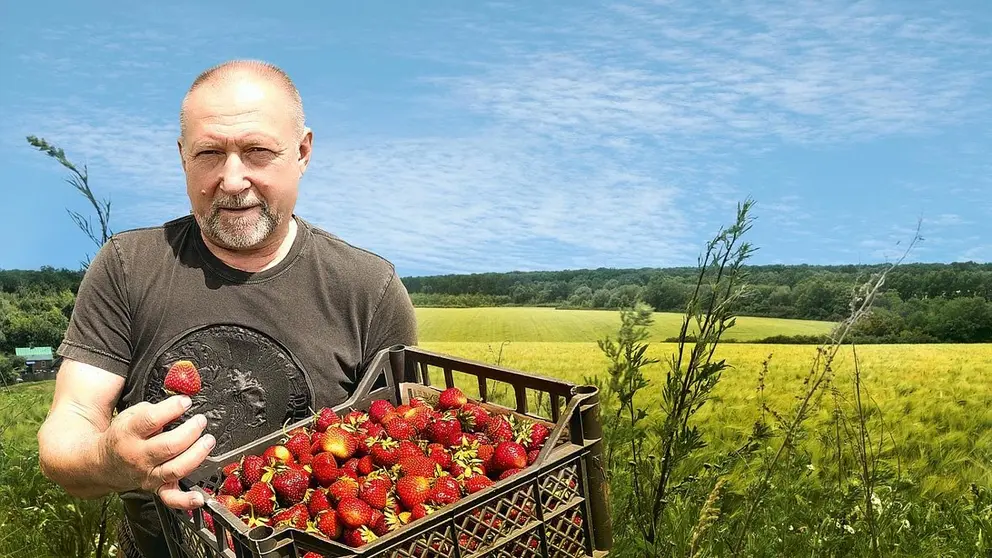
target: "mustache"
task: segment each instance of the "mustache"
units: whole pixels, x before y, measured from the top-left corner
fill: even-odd
[[[244,196],[227,196],[215,199],[212,204],[212,210],[215,212],[221,209],[240,209],[258,205],[265,209],[268,207],[265,201],[254,194],[249,194]]]

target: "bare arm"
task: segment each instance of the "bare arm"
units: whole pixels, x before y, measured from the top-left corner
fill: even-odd
[[[180,491],[177,481],[194,470],[209,453],[215,442],[210,434],[200,437],[207,422],[199,414],[169,432],[161,432],[163,427],[181,416],[188,406],[188,397],[175,396],[156,404],[141,402],[113,416],[114,406],[125,384],[122,377],[93,366],[66,359],[57,374],[55,394],[49,414],[38,433],[40,466],[44,474],[74,496],[85,498],[98,498],[110,493],[140,489],[156,493],[171,507],[185,509],[202,505],[199,494]]]

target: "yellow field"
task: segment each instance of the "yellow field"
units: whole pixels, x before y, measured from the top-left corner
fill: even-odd
[[[619,312],[599,310],[557,310],[553,308],[535,308],[500,307],[496,308],[417,308],[416,313],[419,324],[420,339],[424,342],[495,342],[501,341],[592,342],[615,332],[620,323]],[[829,332],[834,324],[827,322],[751,317],[741,317],[733,328],[727,332],[725,338],[746,341],[778,335],[815,335]],[[682,315],[673,313],[655,313],[651,341],[658,341],[677,336],[682,324]]]
[[[992,484],[992,345],[898,345],[858,347],[858,353],[868,394],[879,404],[896,445],[895,453],[903,470],[909,472],[924,494],[960,493],[970,482]],[[713,399],[700,413],[701,426],[713,448],[723,448],[743,441],[761,410],[756,387],[762,361],[772,354],[769,373],[765,382],[765,397],[772,408],[783,413],[789,410],[815,354],[816,347],[793,345],[726,344],[717,353],[717,358],[726,358],[733,368],[726,371]],[[510,342],[503,347],[502,366],[580,382],[585,375],[603,374],[608,362],[594,342]],[[500,343],[427,341],[420,344],[425,349],[494,364]],[[836,359],[836,387],[849,394],[854,358],[849,347]],[[648,353],[663,361],[648,368],[648,377],[657,383],[664,371],[664,364],[677,345],[654,343]],[[819,425],[828,420],[834,401],[828,397],[811,427],[819,432],[830,430]],[[657,401],[645,400],[647,408],[657,408]],[[660,385],[647,390],[658,394]]]

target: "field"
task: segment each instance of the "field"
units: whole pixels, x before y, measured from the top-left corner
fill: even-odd
[[[905,481],[911,483],[917,510],[927,501],[953,500],[968,492],[971,483],[986,487],[992,484],[992,345],[879,345],[857,347],[866,392],[879,407],[890,442],[883,457],[897,466]],[[620,315],[614,312],[511,308],[479,309],[420,309],[416,310],[420,320],[421,348],[577,382],[605,373],[608,362],[595,341],[615,334]],[[716,354],[731,365],[695,421],[708,445],[703,455],[717,455],[741,444],[762,412],[762,402],[783,415],[792,407],[817,349],[813,346],[734,343],[720,346]],[[0,440],[5,451],[0,469],[0,522],[9,526],[48,517],[51,524],[92,534],[99,514],[96,501],[83,504],[62,495],[31,469],[31,455],[36,449],[35,432],[46,414],[53,382],[0,389]],[[659,341],[677,334],[680,316],[657,314],[648,355],[663,360],[645,369],[653,384],[637,404],[650,411],[658,409],[664,364],[677,345]],[[802,446],[809,455],[812,485],[821,486],[834,482],[828,467],[830,446],[816,437],[829,432],[834,401],[829,391],[807,426],[812,440]],[[832,324],[784,320],[741,318],[729,337],[744,340],[776,335],[812,334],[828,332]],[[27,527],[0,536],[0,555],[15,555],[26,546],[46,545],[42,556],[87,555],[77,550],[87,545],[84,535],[71,547],[51,547],[53,539],[40,538]],[[849,346],[837,357],[834,384],[840,394],[850,394],[853,355]],[[942,540],[953,538],[953,526],[938,526],[939,538],[923,555],[964,556]],[[779,501],[768,512],[798,523],[802,505],[786,512]],[[763,361],[770,357],[763,391],[757,390]],[[43,503],[12,514],[14,508],[38,501]],[[809,510],[811,516],[825,513],[826,505]],[[696,517],[689,517],[690,530]],[[796,492],[796,498],[810,495]]]
[[[500,307],[496,308],[416,308],[421,342],[593,342],[615,332],[620,323],[619,313],[613,311],[593,310],[557,310],[553,308],[533,308]],[[726,336],[727,340],[749,341],[779,335],[817,335],[829,332],[833,324],[825,322],[754,317],[742,317]],[[650,340],[661,341],[678,335],[682,321],[682,315],[671,313],[655,313]]]

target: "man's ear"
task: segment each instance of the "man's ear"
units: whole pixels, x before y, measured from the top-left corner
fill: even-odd
[[[299,146],[299,158],[298,162],[300,178],[304,175],[311,159],[312,151],[313,134],[311,129],[306,128],[302,139]]]
[[[186,171],[186,163],[183,151],[182,138],[177,138],[177,146],[183,170]]]

